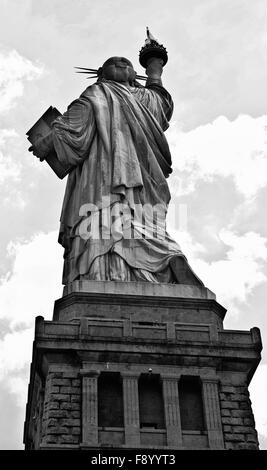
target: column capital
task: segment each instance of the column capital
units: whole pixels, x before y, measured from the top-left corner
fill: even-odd
[[[79,374],[81,377],[96,378],[100,375],[100,371],[96,370],[92,370],[80,369]]]
[[[140,373],[135,371],[120,371],[120,374],[122,378],[131,378],[135,379],[133,378],[139,379],[140,375]]]
[[[160,377],[162,381],[172,381],[179,382],[181,376],[180,372],[179,374],[168,374],[162,373],[164,374],[160,374]]]
[[[219,378],[214,376],[201,376],[200,378],[202,383],[204,384],[205,383],[211,383],[218,384],[219,380]]]

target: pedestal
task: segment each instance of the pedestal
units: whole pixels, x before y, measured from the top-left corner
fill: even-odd
[[[24,440],[26,449],[133,449],[147,451],[154,449],[168,452],[178,449],[258,449],[258,443],[248,391],[248,386],[260,360],[261,342],[259,330],[253,327],[250,331],[224,330],[223,321],[226,310],[216,302],[215,295],[206,288],[179,285],[140,283],[96,282],[76,282],[65,288],[63,297],[56,301],[52,321],[46,321],[41,317],[37,317],[25,425]],[[191,402],[203,407],[204,421],[200,427],[191,420],[181,425],[181,411],[186,418],[187,410],[180,410],[179,383],[184,378],[194,378],[201,384],[202,396],[197,396],[197,389],[182,402],[189,407]],[[162,402],[163,421],[157,420],[157,413],[145,418],[140,415],[140,380],[151,375],[162,385],[155,394],[150,387],[142,399],[151,400],[152,406]],[[99,377],[105,377],[112,385],[107,391],[107,404],[112,414],[112,425],[108,426],[98,422],[98,395]],[[117,420],[112,405],[112,394],[119,390],[121,398],[116,400],[116,407],[124,416]]]

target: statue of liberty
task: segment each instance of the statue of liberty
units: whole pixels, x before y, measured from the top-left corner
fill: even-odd
[[[163,86],[161,78],[163,67],[167,61],[166,49],[157,42],[148,31],[146,43],[140,53],[140,63],[145,67],[147,76],[145,87],[141,85],[131,62],[123,57],[111,57],[96,71],[97,81],[86,88],[79,98],[72,102],[65,113],[54,120],[50,132],[29,148],[41,161],[54,151],[61,165],[68,175],[60,222],[59,242],[64,248],[63,285],[77,280],[147,281],[157,283],[173,283],[203,285],[190,267],[178,244],[169,236],[165,226],[170,194],[166,179],[170,176],[172,162],[168,144],[164,134],[173,112],[173,104],[171,96]],[[89,73],[92,69],[83,69]]]

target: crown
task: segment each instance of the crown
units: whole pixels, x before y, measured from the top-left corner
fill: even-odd
[[[150,32],[148,26],[147,29],[147,39],[145,40],[145,44],[141,49],[139,52],[139,61],[142,66],[146,69],[148,60],[149,59],[153,57],[161,58],[163,61],[163,66],[166,65],[166,64],[168,60],[168,56],[166,48],[155,39]]]

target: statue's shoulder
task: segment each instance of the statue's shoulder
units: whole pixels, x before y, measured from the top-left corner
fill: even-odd
[[[103,88],[100,83],[94,83],[86,88],[82,93],[79,98],[78,101],[85,103],[91,102],[96,100],[97,99],[103,99],[104,93]]]
[[[95,83],[90,85],[82,92],[83,93],[79,96],[82,97],[87,96],[91,96],[96,94],[101,93],[101,88],[99,83]]]

